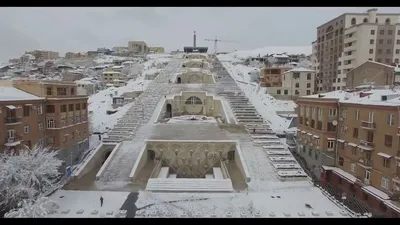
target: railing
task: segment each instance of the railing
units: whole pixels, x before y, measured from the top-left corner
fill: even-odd
[[[9,137],[5,138],[5,143],[14,143],[19,141],[19,137],[17,136],[13,137]]]
[[[366,140],[360,140],[360,145],[361,145],[373,148],[374,147],[374,143]]]
[[[360,158],[359,158],[358,162],[366,166],[371,167],[372,167],[373,163],[374,162],[370,159],[364,158],[366,157],[362,157]]]
[[[5,124],[16,123],[21,122],[21,118],[13,117],[9,118],[5,118]]]
[[[376,129],[376,124],[375,122],[367,121],[361,121],[361,126],[362,128],[371,129]]]

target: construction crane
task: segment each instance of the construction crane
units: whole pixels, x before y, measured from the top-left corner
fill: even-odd
[[[210,41],[214,42],[214,54],[217,54],[217,43],[220,42],[227,42],[234,43],[238,43],[240,42],[230,41],[229,41],[217,39],[217,37],[214,38],[216,39],[205,39],[205,41]]]

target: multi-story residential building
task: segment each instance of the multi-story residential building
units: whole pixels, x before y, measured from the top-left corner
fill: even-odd
[[[85,59],[89,56],[88,55],[87,53],[82,53],[78,52],[78,53],[71,52],[67,52],[66,54],[65,52],[65,58],[68,59]]]
[[[30,54],[34,56],[37,61],[46,60],[53,60],[58,59],[59,55],[59,53],[57,52],[41,50],[35,50],[33,51],[24,53],[26,54]]]
[[[313,170],[317,173],[321,172],[321,181],[330,183],[339,188],[344,192],[367,204],[374,210],[388,217],[400,217],[400,207],[398,198],[400,194],[400,140],[399,136],[400,92],[391,89],[383,90],[373,90],[369,89],[351,92],[339,91],[330,92],[313,96],[306,96],[298,99],[299,113],[298,137],[299,145],[298,152],[310,165],[320,169]],[[321,155],[328,155],[329,160],[325,160]]]
[[[318,83],[320,93],[344,88],[346,81],[346,73],[356,67],[368,60],[380,62],[387,64],[398,61],[400,57],[400,24],[398,24],[400,13],[377,13],[377,9],[371,9],[364,13],[345,13],[325,23],[317,28],[317,39],[316,48]]]
[[[287,99],[295,99],[300,96],[310,95],[316,93],[316,86],[315,71],[311,69],[304,68],[298,67],[284,72],[281,79],[282,83],[281,87],[272,87],[268,88],[268,93],[275,97]]]
[[[265,87],[281,87],[282,85],[282,77],[283,73],[291,69],[294,69],[291,67],[264,67],[266,68],[262,68],[260,72],[260,86]]]
[[[123,74],[119,71],[116,71],[111,68],[108,68],[107,70],[102,73],[102,80],[104,84],[112,84],[116,86],[125,86],[127,80],[127,76]]]
[[[21,105],[17,104],[16,112],[10,112],[11,118],[18,118],[21,113],[19,107],[22,107],[23,113],[27,118],[25,121],[22,116],[22,124],[28,121],[32,121],[37,124],[29,124],[32,128],[25,128],[29,125],[24,125],[24,132],[28,129],[36,131],[36,127],[42,126],[44,131],[44,139],[43,143],[56,149],[60,149],[59,157],[65,161],[64,166],[70,165],[76,162],[81,153],[88,148],[89,143],[88,138],[89,136],[87,102],[88,96],[79,96],[76,91],[77,87],[75,83],[71,82],[67,82],[43,80],[16,80],[12,81],[3,81],[0,86],[6,86],[9,88],[18,89],[23,92],[29,93],[32,99],[32,95],[39,97],[37,100],[28,102],[21,102]],[[31,144],[39,142],[32,135],[29,139]],[[42,109],[43,117],[40,116],[39,109]],[[37,105],[43,102],[43,108]],[[36,106],[35,110],[32,105]],[[44,125],[39,125],[40,122]]]
[[[380,86],[393,85],[395,80],[395,66],[393,66],[373,61],[367,61],[356,67],[348,72],[347,71],[346,78],[346,85],[345,87],[349,89],[353,89],[359,86],[366,85]],[[338,78],[339,83],[341,78]]]
[[[128,44],[128,51],[133,52],[139,54],[144,54],[148,53],[150,49],[144,41],[129,41]]]
[[[23,146],[33,147],[36,144],[44,144],[45,130],[45,112],[44,114],[45,99],[25,92],[10,86],[6,87],[0,87],[0,125],[2,132],[0,132],[0,152],[7,150],[18,149]]]
[[[165,52],[164,47],[149,47],[149,52],[152,53],[164,53]]]

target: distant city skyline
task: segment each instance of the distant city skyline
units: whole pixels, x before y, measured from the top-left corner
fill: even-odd
[[[6,62],[10,58],[19,57],[26,51],[38,49],[57,51],[62,56],[67,52],[81,52],[95,49],[102,47],[127,46],[129,40],[143,40],[150,46],[162,46],[168,51],[181,49],[186,45],[192,45],[193,30],[197,31],[197,45],[209,47],[211,52],[213,48],[213,42],[203,41],[207,38],[212,39],[216,36],[220,39],[234,41],[239,43],[220,43],[219,51],[245,50],[269,46],[304,46],[309,45],[316,39],[316,27],[346,12],[363,12],[372,7],[342,7],[336,8],[306,7],[298,8],[290,7],[286,8],[278,7],[255,7],[238,8],[221,7],[215,8],[207,7],[197,8],[173,7],[115,8],[85,7],[75,8],[71,7],[55,8],[50,7],[42,8],[9,8],[0,8],[0,29],[3,33],[0,37],[0,62]],[[385,12],[389,13],[400,12],[400,7],[378,7],[380,13]]]

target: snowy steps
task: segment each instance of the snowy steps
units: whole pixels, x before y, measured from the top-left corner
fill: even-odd
[[[167,179],[169,178],[163,179],[158,178],[156,179],[153,178],[149,179],[146,187],[146,191],[161,191],[166,192],[164,191],[173,192],[233,192],[234,190],[230,179],[187,179],[183,178],[175,179]]]

